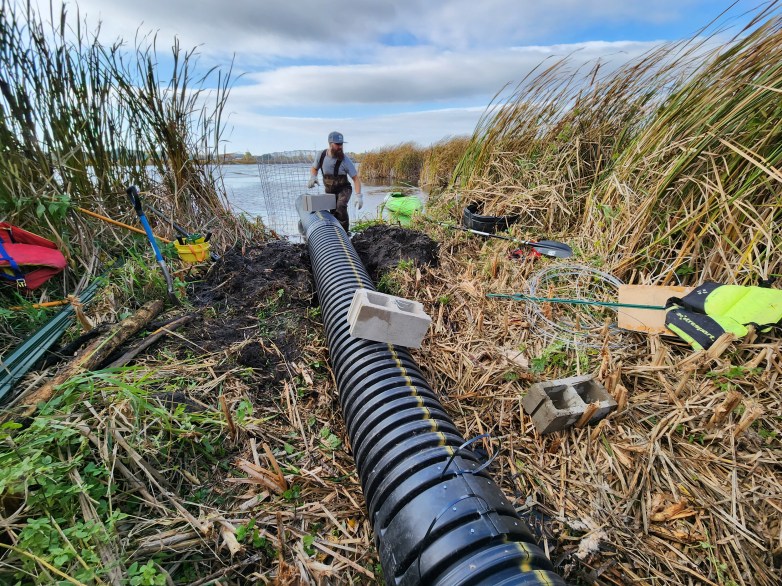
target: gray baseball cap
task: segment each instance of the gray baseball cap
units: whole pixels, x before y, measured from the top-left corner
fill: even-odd
[[[345,142],[342,133],[336,132],[338,131],[332,131],[328,136],[328,142],[331,143],[342,144]]]

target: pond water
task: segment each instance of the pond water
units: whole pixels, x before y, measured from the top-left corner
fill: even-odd
[[[228,200],[235,214],[244,214],[251,218],[261,217],[265,225],[284,236],[298,238],[298,215],[296,211],[296,201],[300,195],[323,193],[322,177],[318,176],[320,185],[308,190],[306,186],[310,171],[310,164],[274,164],[252,165],[224,165],[220,169]],[[384,199],[390,191],[403,191],[409,195],[416,195],[425,203],[428,195],[418,188],[408,185],[368,184],[362,180],[362,191],[364,198],[363,210],[356,210],[353,204],[355,196],[349,205],[349,212],[351,223],[357,220],[369,220],[378,218],[380,213],[379,209]]]

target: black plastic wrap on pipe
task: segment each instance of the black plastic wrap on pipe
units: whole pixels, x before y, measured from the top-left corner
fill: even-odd
[[[492,479],[483,470],[478,456],[466,449],[459,449],[466,443],[405,348],[350,337],[347,316],[354,292],[359,288],[376,290],[349,239],[332,215],[325,212],[305,213],[300,208],[301,228],[307,241],[341,405],[387,585],[469,586],[526,585],[564,585],[523,521]]]

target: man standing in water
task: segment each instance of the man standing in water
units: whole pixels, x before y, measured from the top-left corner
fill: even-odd
[[[354,163],[343,151],[344,138],[341,133],[334,131],[328,135],[329,148],[322,151],[314,160],[311,170],[311,176],[308,182],[308,188],[314,187],[318,182],[317,173],[322,169],[325,190],[326,194],[336,194],[336,209],[331,212],[347,233],[349,228],[349,218],[347,206],[352,194],[352,188],[348,180],[348,176],[352,178],[356,191],[355,203],[357,211],[363,207],[363,197],[361,191],[361,183]]]

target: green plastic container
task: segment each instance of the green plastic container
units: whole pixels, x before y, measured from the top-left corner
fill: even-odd
[[[383,205],[384,209],[388,210],[391,222],[398,222],[404,226],[410,225],[413,215],[421,212],[423,208],[423,204],[417,196],[411,195],[406,195],[401,192],[390,192],[384,200]]]

